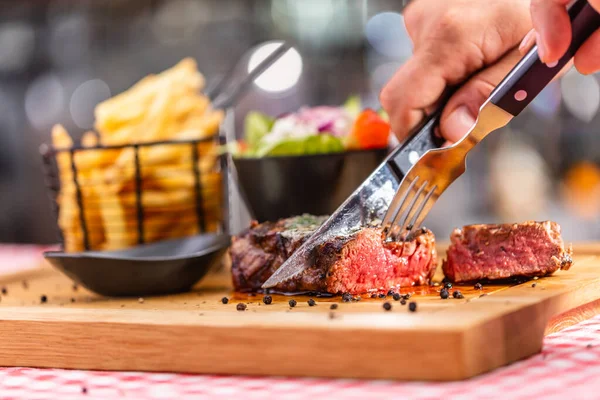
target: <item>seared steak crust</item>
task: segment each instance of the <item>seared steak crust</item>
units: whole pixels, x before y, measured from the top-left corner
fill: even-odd
[[[455,282],[466,282],[480,280],[494,280],[520,276],[529,277],[550,275],[559,269],[569,270],[573,262],[571,249],[565,249],[561,234],[560,226],[556,223],[551,221],[539,222],[530,221],[522,223],[491,225],[474,225],[466,226],[461,229],[455,229],[451,235],[451,244],[447,252],[447,259],[443,264],[443,271],[446,277]]]
[[[384,290],[406,286],[428,284],[435,271],[436,263],[435,238],[430,231],[423,229],[410,240],[403,242],[384,243],[381,231],[375,228],[365,228],[349,236],[333,238],[314,249],[311,255],[312,266],[306,269],[300,276],[276,286],[275,290],[285,292],[315,292],[339,294],[346,293],[358,294],[373,290]],[[325,217],[303,216],[285,219],[273,223],[253,224],[247,231],[233,239],[231,249],[233,285],[238,290],[257,290],[310,235],[325,219]]]

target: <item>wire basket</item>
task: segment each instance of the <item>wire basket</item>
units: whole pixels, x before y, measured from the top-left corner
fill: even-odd
[[[77,146],[67,149],[61,149],[46,145],[40,147],[47,186],[59,228],[60,241],[66,252],[97,250],[115,250],[142,244],[208,232],[227,232],[227,203],[224,199],[227,192],[227,180],[223,177],[227,167],[226,158],[215,151],[220,142],[217,135],[206,139],[183,141],[167,141],[108,146],[100,145],[92,147]]]

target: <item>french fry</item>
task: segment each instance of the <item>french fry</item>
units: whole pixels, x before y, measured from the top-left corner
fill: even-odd
[[[82,232],[81,229],[79,209],[76,203],[76,197],[73,182],[73,175],[71,163],[71,154],[65,150],[56,154],[56,156],[59,178],[61,182],[61,189],[57,197],[57,201],[59,208],[58,225],[62,232],[64,237],[70,239],[65,241],[65,250],[69,252],[83,250]],[[62,125],[56,125],[51,129],[52,141],[54,149],[69,149],[73,147],[73,142],[68,133]]]
[[[196,62],[190,58],[186,58],[170,69],[165,71],[158,75],[150,76],[143,79],[128,90],[98,105],[95,110],[96,124],[96,129],[100,132],[104,139],[110,139],[111,133],[115,131],[115,128],[143,118],[148,112],[149,105],[155,102],[154,98],[165,88],[179,88],[179,91],[198,93],[204,86],[204,78],[197,70]]]
[[[78,174],[80,185],[80,189],[82,192],[82,204],[86,230],[88,234],[88,243],[91,249],[96,248],[105,241],[105,235],[103,222],[101,213],[97,209],[89,206],[102,196],[102,193],[98,191],[99,187],[92,185],[85,185],[89,181],[93,172],[89,171],[83,171],[79,170]],[[81,141],[83,148],[92,148],[98,146],[98,138],[96,134],[92,132],[86,132],[82,137]],[[92,154],[101,152],[98,150],[89,150],[76,153],[75,158],[76,166],[80,162],[79,158]]]
[[[147,76],[124,92],[99,104],[95,110],[95,132],[85,132],[81,141],[83,149],[74,152],[74,157],[88,242],[92,250],[114,250],[134,246],[140,241],[138,226],[138,186],[140,183],[144,241],[148,243],[199,233],[195,171],[199,172],[204,227],[209,231],[216,231],[220,225],[223,194],[221,189],[222,179],[218,164],[217,145],[212,140],[197,144],[198,165],[194,166],[194,149],[190,143],[143,146],[144,143],[163,141],[186,141],[212,138],[217,133],[224,117],[223,111],[212,109],[209,99],[201,93],[205,81],[193,59],[187,58],[160,74]],[[85,248],[77,188],[74,183],[70,152],[62,152],[57,155],[61,187],[57,200],[60,206],[59,226],[63,233],[66,251],[80,251]],[[58,125],[52,129],[54,147],[69,149],[73,147],[73,141],[64,128]],[[138,182],[135,167],[136,155],[133,147],[97,148],[99,143],[105,146],[140,144],[137,155],[140,168]]]
[[[142,171],[149,166],[153,166],[159,164],[185,165],[181,162],[187,159],[191,161],[191,148],[189,144],[166,144],[140,148],[139,153],[139,158]],[[111,190],[117,191],[121,190],[125,182],[129,181],[135,177],[135,154],[133,149],[125,149],[121,155],[111,167],[107,168],[106,172],[104,176],[104,181],[112,183]],[[204,155],[200,149],[199,169],[201,173],[214,169],[215,163],[217,159],[216,152],[216,146],[211,143],[212,152],[204,151]],[[190,163],[188,171],[194,172]]]
[[[96,147],[98,144],[98,137],[95,133],[91,131],[86,131],[82,136],[81,142],[83,147],[86,148]]]
[[[195,189],[195,175],[190,170],[186,173],[176,170],[170,170],[166,168],[162,169],[157,168],[153,172],[151,182],[161,189],[166,190],[173,190],[185,188],[190,189]],[[212,196],[216,195],[215,190],[220,190],[221,180],[221,173],[204,171],[200,175],[200,181],[203,191]]]
[[[52,129],[52,141],[54,149],[69,149],[73,147],[73,142],[68,133],[62,125],[55,125]],[[71,154],[65,151],[56,155],[57,163],[61,179],[66,178],[72,179]]]
[[[127,226],[127,222],[125,214],[118,195],[111,193],[104,193],[99,199],[102,218],[105,229],[105,238],[104,249],[120,249],[132,246],[137,243],[135,238],[131,237]]]

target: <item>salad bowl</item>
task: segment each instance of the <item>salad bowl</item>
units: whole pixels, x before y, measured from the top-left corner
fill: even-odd
[[[362,109],[357,97],[352,97],[342,106],[322,106],[306,108],[275,118],[256,112],[249,113],[245,118],[244,139],[228,144],[241,193],[253,217],[260,222],[271,221],[305,213],[320,215],[330,214],[370,175],[387,155],[390,128],[385,116],[370,109]]]
[[[278,219],[305,213],[316,215],[327,215],[332,213],[372,172],[385,158],[388,149],[377,149],[373,150],[362,150],[328,154],[320,154],[289,156],[276,156],[257,158],[233,158],[241,193],[255,219],[259,221],[274,221]]]

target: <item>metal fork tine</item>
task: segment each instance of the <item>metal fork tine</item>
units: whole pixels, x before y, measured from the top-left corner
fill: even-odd
[[[409,217],[414,209],[415,205],[420,197],[428,182],[424,181],[422,185],[418,189],[409,205],[401,207],[397,217],[393,223],[393,227],[391,231],[395,237],[396,236],[401,235],[403,231],[406,227],[406,224],[409,219]],[[398,220],[399,217],[402,217],[402,219]]]
[[[419,178],[417,176],[409,185],[406,191],[403,191],[401,187],[399,187],[386,213],[382,222],[381,226],[385,229],[391,228],[393,226],[392,221],[396,219],[399,211],[406,201],[408,196],[411,192],[413,187],[416,183]]]
[[[419,188],[410,205],[406,211],[405,216],[403,219],[401,224],[399,224],[399,232],[400,236],[406,230],[410,217],[415,209],[416,204],[428,183],[426,180]]]
[[[383,219],[382,224],[381,223],[382,228],[387,229],[391,222],[395,217],[397,213],[399,204],[400,203],[405,201],[406,193],[400,190],[397,190]]]
[[[411,233],[422,224],[423,220],[427,214],[423,212],[427,206],[431,207],[433,203],[430,201],[432,196],[437,188],[437,185],[434,185],[427,193],[424,199],[421,204],[413,215],[413,217],[408,225],[410,228],[408,233]]]
[[[401,220],[407,207],[414,202],[415,192],[418,196],[418,190],[415,191],[414,184],[407,190],[401,205],[399,207],[391,223],[385,239],[392,240],[397,236],[398,221]]]

